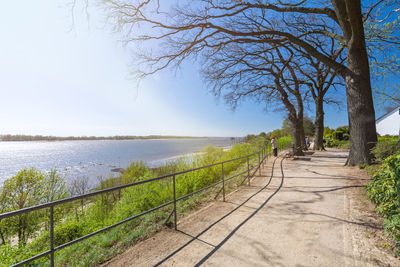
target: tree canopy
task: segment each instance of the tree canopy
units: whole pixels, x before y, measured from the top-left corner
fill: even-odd
[[[366,19],[376,17],[379,9],[384,5],[388,7],[398,7],[398,1],[379,1],[375,3],[368,2],[363,4],[359,1],[334,0],[330,1],[262,1],[257,0],[241,1],[217,1],[209,0],[166,3],[156,0],[129,1],[123,0],[105,0],[111,23],[126,35],[125,41],[136,46],[138,41],[144,43],[143,50],[137,49],[139,57],[143,60],[138,73],[142,77],[153,74],[167,67],[179,67],[185,59],[200,59],[205,74],[220,55],[230,55],[231,50],[252,52],[254,47],[259,46],[267,50],[273,47],[296,47],[298,55],[307,55],[327,66],[344,79],[346,88],[349,122],[351,130],[351,144],[348,164],[351,165],[371,162],[370,150],[376,141],[375,116],[371,87],[369,62],[364,29]],[[381,38],[379,33],[370,31],[370,35],[377,40]],[[335,44],[333,53],[327,49],[331,41]],[[338,53],[346,55],[344,61],[339,57],[333,56]]]

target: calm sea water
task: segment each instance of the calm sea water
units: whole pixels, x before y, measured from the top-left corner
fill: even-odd
[[[86,177],[89,181],[91,185],[95,184],[98,176],[108,177],[111,173],[111,169],[120,167],[124,168],[134,161],[141,160],[146,162],[151,166],[157,166],[168,160],[175,158],[182,155],[199,151],[209,144],[216,146],[228,146],[232,144],[231,138],[202,138],[200,139],[168,139],[146,140],[107,140],[85,141],[56,141],[52,142],[44,141],[16,142],[0,142],[0,185],[8,178],[12,177],[21,169],[34,167],[42,171],[48,171],[53,168],[57,169],[68,181],[77,177]]]

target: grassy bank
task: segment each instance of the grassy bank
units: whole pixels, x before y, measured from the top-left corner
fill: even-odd
[[[103,228],[130,217],[158,206],[173,199],[172,184],[172,177],[100,195],[83,200],[60,205],[56,207],[54,238],[55,247]],[[161,229],[165,220],[172,209],[171,205],[157,211],[133,220],[56,252],[56,266],[91,266],[105,261],[135,243],[150,236]],[[143,180],[175,172],[181,171],[240,157],[256,152],[265,144],[265,139],[257,138],[248,143],[238,144],[227,151],[209,145],[201,153],[169,162],[158,168],[152,169],[142,162],[134,162],[128,167],[126,172],[116,179],[106,179],[101,182],[98,189],[102,189],[119,185]],[[0,263],[7,266],[23,260],[49,249],[49,228],[47,223],[48,211],[44,210],[29,215],[17,216],[13,219],[5,219],[1,222],[3,229],[9,229],[9,239],[0,246]],[[176,176],[176,192],[178,198],[221,180],[221,164],[208,168],[182,174]],[[178,213],[180,217],[198,207],[200,203],[205,203],[213,199],[220,186],[216,186],[178,202]],[[31,221],[29,238],[27,242],[16,245],[9,241],[11,237],[16,235],[16,223],[20,220],[34,218],[39,218]],[[224,164],[224,176],[228,177],[247,169],[247,160],[245,158]],[[227,185],[227,192],[239,186],[245,174],[232,179]],[[33,263],[40,265],[49,265],[48,259],[42,258]],[[258,163],[258,154],[250,158],[250,164]],[[288,143],[290,140],[281,139],[280,144]]]

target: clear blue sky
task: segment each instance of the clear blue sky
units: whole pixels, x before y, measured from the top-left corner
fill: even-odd
[[[0,11],[0,134],[32,134],[66,136],[94,135],[98,136],[119,135],[148,135],[153,134],[207,136],[241,136],[251,133],[267,132],[281,127],[284,114],[264,111],[264,106],[250,102],[244,103],[234,112],[220,100],[215,99],[203,83],[195,65],[188,63],[176,74],[167,71],[146,79],[137,88],[137,81],[130,78],[131,53],[125,50],[122,45],[105,24],[99,11],[91,8],[88,22],[86,15],[79,13],[75,14],[75,24],[72,31],[69,31],[72,22],[69,9],[65,5],[65,1],[55,0],[15,0],[3,2]],[[326,109],[326,126],[335,127],[347,124],[347,116],[344,105],[340,111],[333,107]]]

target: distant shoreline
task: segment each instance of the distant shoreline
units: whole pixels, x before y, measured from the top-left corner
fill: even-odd
[[[11,141],[63,141],[96,140],[135,140],[158,139],[191,139],[210,138],[205,136],[201,137],[189,136],[179,136],[159,135],[137,136],[111,136],[107,137],[87,136],[82,136],[74,137],[76,136],[62,137],[53,136],[31,135],[11,135],[8,134],[4,135],[0,135],[0,142],[2,141],[6,142]]]

